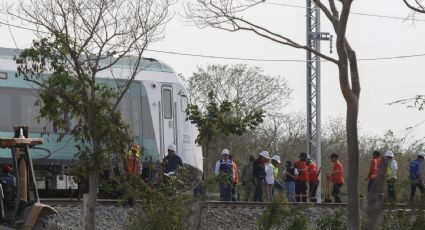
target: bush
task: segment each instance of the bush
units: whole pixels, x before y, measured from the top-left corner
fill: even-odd
[[[339,210],[337,210],[331,215],[326,215],[321,217],[317,225],[317,228],[321,230],[345,230],[347,226],[346,225],[346,217],[343,211]]]

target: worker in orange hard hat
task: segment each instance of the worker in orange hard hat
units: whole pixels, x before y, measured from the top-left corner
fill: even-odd
[[[142,169],[142,165],[140,159],[140,149],[139,145],[135,144],[132,144],[129,151],[128,152],[126,157],[127,159],[127,168],[129,173],[134,176],[139,175],[141,175]]]

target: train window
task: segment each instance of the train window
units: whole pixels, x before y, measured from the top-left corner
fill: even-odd
[[[165,119],[172,119],[172,93],[171,89],[167,88],[164,88],[163,91],[162,95],[163,113],[165,115],[163,115]]]
[[[141,109],[140,98],[138,97],[132,97],[132,125],[133,135],[136,136],[140,136],[140,113]]]
[[[186,96],[182,96],[181,99],[181,112],[186,112],[188,105],[188,100]]]
[[[5,130],[3,131],[8,131],[12,130],[12,125],[13,127],[14,122],[12,119],[12,99],[11,95],[3,94],[5,93],[0,93],[0,103],[1,107],[0,112],[0,129]]]
[[[40,107],[34,104],[37,99],[37,97],[33,95],[21,95],[21,108],[20,112],[22,117],[21,118],[21,122],[30,126],[32,131],[42,131],[47,125],[48,121],[45,119],[40,119],[40,121],[37,121],[37,117],[39,114]]]
[[[0,72],[0,79],[6,80],[7,78],[7,73],[3,72]]]
[[[123,120],[128,124],[130,123],[129,106],[128,97],[126,96],[124,96],[121,100],[119,104],[119,106],[121,114]]]

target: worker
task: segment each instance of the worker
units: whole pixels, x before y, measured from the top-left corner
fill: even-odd
[[[320,182],[319,179],[319,172],[317,167],[315,163],[311,158],[312,157],[307,157],[306,163],[307,165],[308,176],[309,188],[309,193],[310,201],[313,202],[317,202],[317,190]]]
[[[233,179],[232,192],[232,201],[236,201],[239,200],[236,193],[236,187],[239,181],[239,177],[238,173],[239,173],[237,164],[236,163],[233,159],[233,155],[230,154],[229,157],[229,159],[232,163],[234,175]]]
[[[176,147],[174,144],[170,144],[168,147],[167,152],[168,150],[168,154],[163,160],[163,162],[164,172],[166,176],[171,176],[175,174],[176,174],[176,169],[178,169],[178,167],[182,167],[183,165],[182,159],[177,155],[176,151]]]
[[[265,162],[269,157],[269,153],[266,151],[262,151],[258,156],[256,160],[253,163],[253,171],[252,175],[253,177],[253,183],[255,187],[255,191],[253,201],[256,202],[262,202],[263,200],[263,188],[265,176],[266,175],[265,168]]]
[[[274,194],[274,190],[277,189],[284,191],[284,187],[283,186],[279,181],[279,167],[281,163],[280,156],[276,155],[274,155],[271,159],[272,164],[273,168],[274,186],[273,185],[272,195]]]
[[[411,185],[410,201],[413,202],[415,196],[416,190],[417,187],[423,195],[425,191],[424,185],[423,170],[423,163],[425,155],[425,151],[421,151],[417,154],[417,158],[414,160],[410,161],[409,166],[409,177]]]
[[[4,164],[2,170],[2,174],[0,174],[0,180],[2,180],[5,184],[7,187],[14,188],[16,187],[16,178],[11,173],[13,170],[13,168],[11,164]]]
[[[333,152],[330,156],[331,162],[334,163],[333,168],[331,174],[328,175],[328,177],[333,184],[332,193],[335,203],[341,203],[341,193],[340,189],[344,183],[344,173],[342,164],[339,162],[338,158],[339,158],[338,154],[334,153]]]
[[[387,183],[388,201],[392,203],[396,202],[396,188],[397,172],[398,166],[397,162],[394,158],[394,153],[390,150],[388,150],[385,154],[385,156],[387,160],[386,179]]]
[[[295,182],[298,175],[298,171],[297,168],[294,167],[292,162],[290,161],[286,161],[285,165],[285,169],[284,169],[282,174],[284,179],[284,185],[285,189],[287,192],[289,202],[296,202],[295,193]]]
[[[368,181],[368,193],[375,182],[376,178],[377,178],[378,170],[381,164],[380,152],[376,150],[373,153],[373,157],[370,163],[370,165],[367,177],[366,176],[365,181]]]
[[[134,176],[139,175],[141,175],[142,169],[142,165],[140,161],[140,150],[139,145],[135,144],[132,144],[126,158],[127,158],[127,169],[130,174]]]
[[[221,153],[221,159],[216,162],[215,170],[215,174],[216,176],[220,176],[219,189],[220,187],[220,200],[223,201],[231,201],[232,199],[232,190],[234,179],[233,180],[234,176],[233,164],[231,160],[229,158],[230,153],[228,149],[223,149]]]
[[[248,163],[245,164],[242,168],[242,172],[241,176],[242,186],[244,186],[244,193],[243,200],[245,201],[249,201],[249,198],[251,195],[254,187],[253,186],[252,176],[253,170],[253,163],[255,159],[254,155],[251,155],[250,154]]]
[[[272,202],[273,200],[272,196],[272,192],[274,184],[273,167],[272,163],[270,158],[266,158],[265,161],[265,170],[266,176],[265,174],[264,189],[264,201],[268,202]]]
[[[299,154],[299,160],[295,162],[294,166],[298,171],[298,175],[295,184],[296,198],[297,202],[307,202],[308,178],[308,173],[306,161],[307,159],[307,153],[303,152]]]

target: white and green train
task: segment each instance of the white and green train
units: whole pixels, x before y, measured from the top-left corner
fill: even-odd
[[[173,143],[177,146],[177,152],[196,180],[200,180],[203,166],[201,147],[195,143],[198,132],[196,126],[186,119],[186,109],[188,105],[187,93],[182,82],[173,69],[164,63],[153,59],[143,59],[140,70],[120,104],[120,110],[123,117],[130,125],[134,142],[142,147],[141,161],[145,163],[160,163],[167,153],[167,146]],[[30,137],[43,137],[45,143],[41,147],[49,149],[52,154],[46,159],[44,151],[33,151],[34,164],[36,168],[37,182],[39,189],[75,189],[76,185],[71,176],[67,175],[67,170],[72,164],[75,159],[76,150],[73,138],[67,135],[58,143],[59,133],[52,122],[42,119],[38,122],[36,118],[39,112],[39,107],[34,105],[37,98],[37,88],[32,84],[16,76],[16,65],[13,58],[18,50],[6,48],[0,48],[0,138],[13,137],[13,126],[24,124],[30,126]],[[111,71],[103,71],[97,77],[102,81],[113,80],[112,76],[113,72],[124,74],[128,69],[125,64],[117,63]],[[8,161],[5,157],[9,155],[5,150],[0,150],[0,163]]]

